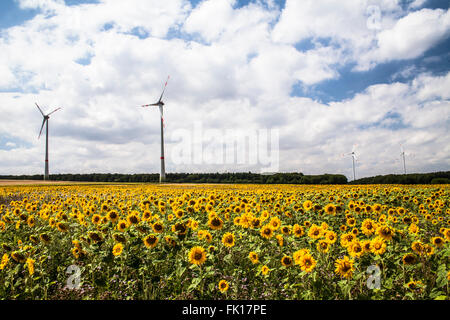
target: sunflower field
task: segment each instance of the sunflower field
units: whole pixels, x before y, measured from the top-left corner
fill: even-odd
[[[450,259],[450,208],[449,187],[445,185],[417,185],[413,186],[385,185],[348,186],[262,185],[168,185],[82,185],[10,186],[0,187],[0,299],[248,299],[449,299]]]

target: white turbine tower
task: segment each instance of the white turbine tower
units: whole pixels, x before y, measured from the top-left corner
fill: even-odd
[[[352,148],[352,152],[350,153],[342,154],[342,157],[350,155],[352,156],[352,160],[353,176],[354,179],[352,180],[356,180],[356,175],[355,162],[357,161],[356,148],[357,144],[354,144]]]
[[[42,124],[38,138],[39,139],[42,133],[43,128],[45,123],[46,125],[46,135],[45,154],[45,167],[44,180],[48,180],[49,178],[49,174],[48,145],[48,124],[49,116],[55,112],[61,109],[61,107],[60,107],[45,115],[37,103],[35,103],[36,105],[43,117],[43,121]]]
[[[407,156],[411,158],[413,158],[416,156],[412,153],[408,153],[404,151],[404,149],[403,145],[400,145],[400,159],[396,158],[395,160],[397,161],[401,161],[403,164],[403,170],[404,174],[407,174],[406,167],[406,163],[405,159]]]
[[[143,105],[140,107],[158,106],[160,111],[161,123],[161,158],[160,156],[161,164],[160,183],[164,182],[165,178],[165,169],[164,148],[164,128],[163,109],[164,103],[162,100],[162,98],[170,76],[169,75],[164,85],[162,93],[158,101],[158,102],[151,104]]]
[[[404,149],[402,144],[400,147],[401,152],[400,154],[402,157],[403,163],[404,173],[406,176],[406,171],[405,158],[405,154]]]

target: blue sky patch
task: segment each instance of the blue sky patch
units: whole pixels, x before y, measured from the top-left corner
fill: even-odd
[[[21,138],[14,137],[10,135],[6,134],[2,134],[0,137],[0,150],[5,150],[7,151],[19,148],[30,148],[32,145],[29,143],[20,139]],[[40,128],[36,129],[39,130],[39,129]]]

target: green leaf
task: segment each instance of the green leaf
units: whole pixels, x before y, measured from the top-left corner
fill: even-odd
[[[200,283],[202,279],[200,278],[194,278],[191,284],[188,288],[188,291],[191,291],[195,289]]]
[[[438,268],[437,273],[436,285],[439,289],[440,288],[447,285],[448,280],[447,279],[446,265],[445,264],[441,264]]]

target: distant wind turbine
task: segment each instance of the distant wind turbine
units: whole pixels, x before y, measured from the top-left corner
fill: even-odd
[[[342,154],[342,157],[350,155],[352,156],[352,161],[353,173],[353,177],[355,181],[356,179],[356,174],[355,165],[355,161],[357,161],[356,148],[357,144],[354,144],[352,148],[352,152],[350,153]]]
[[[45,155],[45,169],[44,180],[48,180],[49,178],[49,174],[48,145],[48,124],[49,116],[62,108],[60,107],[45,115],[37,103],[35,103],[36,105],[43,117],[43,121],[42,124],[38,138],[39,139],[42,133],[43,128],[45,123],[46,125],[46,136]]]
[[[410,153],[406,153],[404,150],[404,149],[403,145],[400,145],[400,153],[401,159],[395,159],[403,162],[403,168],[404,174],[407,174],[406,167],[405,159],[407,155],[408,156],[411,158],[414,158],[414,154]]]
[[[406,171],[405,158],[405,154],[404,149],[402,144],[400,147],[401,152],[400,155],[402,156],[403,162],[404,173],[406,176]]]
[[[162,100],[163,95],[165,91],[170,76],[169,75],[164,85],[162,93],[157,103],[143,105],[140,107],[158,106],[160,111],[161,123],[161,158],[160,156],[161,164],[160,183],[164,182],[165,180],[165,169],[164,148],[164,128],[163,109],[164,103]]]

